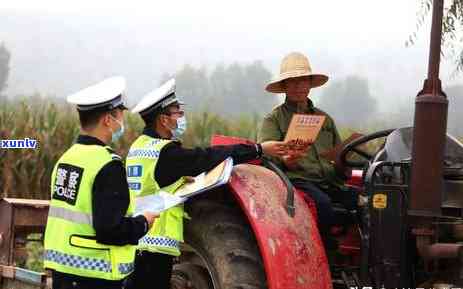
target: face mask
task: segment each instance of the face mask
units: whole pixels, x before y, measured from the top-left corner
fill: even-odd
[[[111,118],[117,122],[120,126],[120,128],[116,131],[114,132],[113,133],[111,129],[112,137],[112,142],[115,142],[120,139],[120,138],[124,133],[124,126],[123,122],[118,120],[115,118],[111,116]]]
[[[185,117],[183,116],[175,120],[177,121],[177,125],[175,129],[172,130],[172,132],[173,138],[177,139],[181,136],[183,135],[187,128],[187,121]]]

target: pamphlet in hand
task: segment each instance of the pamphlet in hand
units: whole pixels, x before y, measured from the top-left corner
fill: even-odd
[[[181,197],[162,191],[158,192],[160,193],[140,197],[136,197],[135,202],[135,211],[134,216],[141,215],[145,212],[150,212],[159,214],[161,212],[171,208],[184,202],[188,199]]]
[[[302,150],[306,150],[309,146],[315,142],[322,127],[324,123],[326,116],[322,115],[304,114],[294,114],[289,125],[284,141],[288,143],[289,150],[295,151]]]
[[[203,173],[195,177],[193,183],[186,183],[183,185],[173,194],[168,193],[162,190],[158,193],[141,197],[136,197],[135,202],[135,216],[140,215],[146,212],[160,213],[166,210],[185,202],[188,198],[204,192],[227,183],[231,175],[233,167],[233,159],[229,157],[207,173]]]
[[[176,191],[175,195],[179,197],[188,198],[204,192],[222,185],[228,182],[232,172],[233,166],[233,158],[229,157],[221,163],[207,173],[203,173],[195,177],[193,183],[187,183],[182,186]]]

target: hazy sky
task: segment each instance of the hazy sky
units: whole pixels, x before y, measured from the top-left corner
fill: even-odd
[[[225,1],[221,0],[185,1],[174,0],[168,1],[146,1],[134,0],[130,1],[92,0],[69,1],[53,0],[2,0],[1,9],[23,12],[38,12],[44,15],[51,14],[60,14],[75,15],[70,20],[84,21],[86,16],[97,16],[104,22],[118,22],[122,20],[129,20],[133,26],[142,23],[188,28],[182,32],[201,33],[205,36],[220,33],[229,33],[231,37],[244,33],[251,45],[258,40],[277,40],[281,42],[297,40],[300,44],[311,43],[315,49],[333,45],[356,50],[362,46],[362,50],[400,43],[403,44],[404,40],[414,29],[419,4],[419,0],[353,0],[349,1],[339,0],[317,0],[257,1],[245,0]],[[312,43],[313,39],[317,39],[317,44]]]
[[[0,16],[11,15],[0,27],[0,41],[4,41],[12,52],[12,69],[7,93],[13,94],[37,91],[62,96],[111,74],[125,74],[129,81],[129,92],[141,94],[157,85],[159,76],[163,73],[172,73],[186,63],[198,66],[210,66],[219,63],[262,61],[275,75],[278,71],[280,59],[287,53],[295,50],[305,53],[309,58],[315,71],[319,71],[330,75],[332,82],[351,74],[358,74],[369,79],[373,94],[385,105],[409,102],[419,89],[426,74],[429,32],[429,22],[420,30],[417,44],[411,48],[405,48],[405,42],[410,34],[416,30],[417,11],[420,5],[418,0],[340,0],[232,1],[213,0],[201,1],[136,1],[83,0],[77,1],[47,0],[1,0]],[[442,77],[444,84],[461,83],[461,77],[451,80],[448,75],[454,64],[443,61],[442,66]],[[32,15],[38,19],[34,22],[25,21]],[[74,42],[68,39],[79,39]]]

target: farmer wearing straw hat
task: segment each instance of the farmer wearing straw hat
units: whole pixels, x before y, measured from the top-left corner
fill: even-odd
[[[342,187],[342,182],[338,178],[333,164],[320,156],[320,153],[331,149],[341,141],[333,119],[326,113],[315,107],[313,103],[308,96],[311,89],[325,84],[328,79],[328,75],[313,73],[307,57],[300,53],[294,52],[289,54],[282,60],[279,77],[272,81],[266,86],[266,90],[273,93],[285,93],[286,97],[285,102],[275,108],[264,119],[258,137],[258,141],[279,140],[284,139],[292,117],[294,113],[325,115],[326,119],[316,140],[306,151],[295,151],[275,160],[286,173],[295,187],[300,189],[313,199],[317,208],[320,232],[325,245],[329,249],[337,248],[337,242],[331,237],[329,232],[334,218],[334,214],[329,193],[338,190]]]

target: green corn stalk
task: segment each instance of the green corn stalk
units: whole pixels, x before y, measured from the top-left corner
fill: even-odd
[[[32,100],[26,101],[4,102],[0,107],[0,139],[22,139],[26,137],[38,140],[38,149],[34,150],[26,149],[0,149],[0,197],[10,197],[44,199],[49,199],[50,193],[50,177],[54,166],[58,159],[75,141],[80,130],[77,113],[73,107],[63,103],[33,97]],[[261,120],[258,115],[248,115],[232,118],[207,111],[187,113],[188,123],[188,128],[182,139],[183,145],[187,147],[204,147],[209,145],[211,137],[216,134],[241,137],[255,141],[257,133]],[[125,120],[126,132],[118,143],[112,145],[121,156],[125,157],[131,144],[140,134],[145,126],[142,120],[138,115],[126,113]],[[340,132],[343,139],[349,136],[354,131],[341,128]]]

